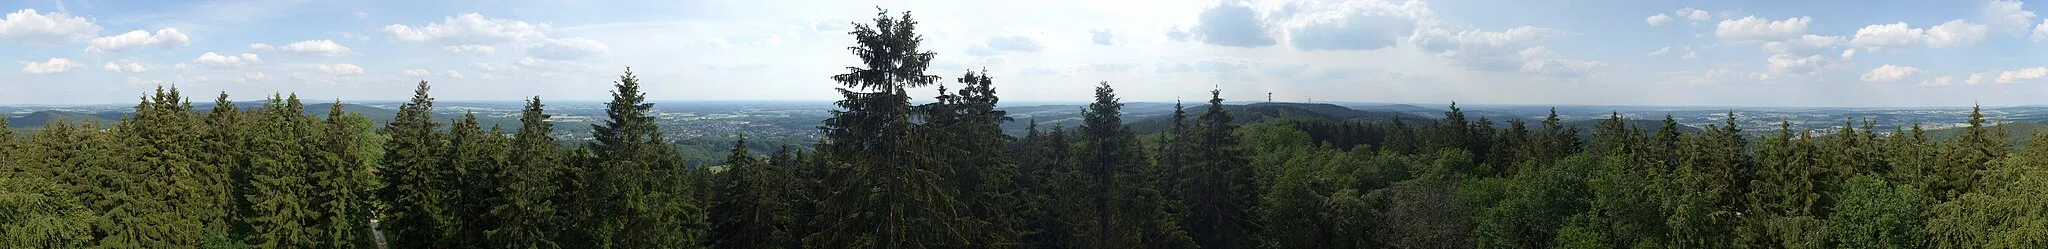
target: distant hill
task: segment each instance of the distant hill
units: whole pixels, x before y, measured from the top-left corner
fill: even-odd
[[[1401,112],[1381,110],[1360,110],[1347,107],[1329,104],[1297,103],[1275,103],[1259,103],[1243,105],[1227,105],[1223,107],[1233,115],[1233,121],[1240,124],[1282,119],[1300,119],[1379,122],[1386,122],[1397,119],[1416,124],[1431,122],[1435,120],[1429,117]],[[1162,131],[1170,127],[1171,115],[1155,115],[1129,121],[1135,132],[1142,134]],[[1188,116],[1192,120],[1207,107],[1198,108],[1190,107]]]
[[[126,114],[114,112],[105,112],[92,114],[76,112],[51,110],[34,112],[16,117],[9,117],[9,121],[8,128],[37,128],[42,127],[51,122],[60,120],[71,123],[94,122],[98,122],[104,124],[109,124],[119,121]]]
[[[1575,120],[1563,121],[1562,125],[1575,128],[1581,141],[1591,141],[1595,129],[1604,119],[1597,119],[1595,120]],[[1628,126],[1641,129],[1649,134],[1653,134],[1663,127],[1663,120],[1653,120],[1625,119],[1624,123]],[[1540,130],[1542,126],[1540,118],[1539,120],[1524,120],[1525,126],[1533,132]],[[1698,133],[1703,132],[1705,130],[1695,127],[1679,125],[1678,130],[1682,133]],[[1505,123],[1503,122],[1495,121],[1497,125]]]
[[[24,115],[9,117],[9,128],[40,128],[55,120],[61,120],[72,123],[87,122],[99,122],[103,124],[110,124],[120,121],[133,111],[86,113],[54,110],[34,111]],[[342,109],[346,112],[358,113],[375,121],[380,125],[397,115],[396,110],[353,104],[344,103]],[[329,110],[329,103],[306,103],[304,114],[324,118]],[[511,129],[516,129],[518,125],[516,117],[506,120],[501,118],[479,117],[486,128],[493,123],[506,125]],[[263,101],[240,101],[235,104],[238,110],[248,111],[261,108]],[[210,112],[215,106],[211,103],[194,103],[194,110],[200,112]],[[437,114],[436,119],[451,119],[460,117],[446,114]]]
[[[1993,128],[2002,128],[2006,132],[2005,137],[2010,141],[2013,146],[2018,147],[2025,146],[2030,138],[2036,133],[2048,128],[2048,124],[2037,122],[2016,122],[1990,126]],[[1967,132],[1967,128],[1949,128],[1943,129],[1925,131],[1926,135],[1930,140],[1942,142],[1951,141]]]

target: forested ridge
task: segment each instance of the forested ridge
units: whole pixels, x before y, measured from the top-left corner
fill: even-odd
[[[1108,81],[1098,84],[1079,124],[1047,124],[1014,118],[998,108],[998,77],[972,71],[953,79],[926,73],[935,53],[921,49],[911,14],[882,12],[870,23],[855,24],[850,52],[863,62],[828,78],[840,84],[838,108],[820,125],[824,140],[763,153],[750,150],[740,133],[721,167],[685,167],[686,158],[660,133],[638,79],[629,69],[616,79],[604,121],[593,125],[591,141],[555,141],[542,99],[529,97],[518,127],[483,126],[474,116],[436,116],[428,82],[383,125],[343,110],[339,101],[327,105],[327,115],[306,115],[309,106],[294,95],[273,95],[255,108],[240,108],[223,92],[202,112],[179,89],[160,89],[142,98],[131,115],[112,123],[56,123],[23,135],[0,128],[0,248],[900,248],[2045,248],[2048,240],[2048,146],[2015,146],[1976,113],[1955,139],[1935,140],[1917,126],[1880,132],[1852,119],[1828,134],[1786,128],[1759,138],[1742,136],[1732,112],[1725,124],[1684,128],[1668,117],[1655,130],[1631,124],[1618,114],[1597,122],[1587,136],[1554,115],[1542,120],[1469,120],[1455,104],[1437,120],[1336,121],[1313,119],[1278,119],[1240,125],[1216,90],[1207,102],[1178,107],[1158,133],[1138,134],[1121,115],[1122,102]],[[1023,136],[1006,135],[999,125],[1022,121],[1031,127]],[[931,103],[913,103],[913,92],[934,90]]]

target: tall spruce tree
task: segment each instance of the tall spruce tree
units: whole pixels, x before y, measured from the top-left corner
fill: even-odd
[[[848,49],[863,61],[859,66],[847,67],[848,72],[831,77],[844,87],[838,89],[844,99],[835,103],[842,110],[833,110],[823,126],[822,156],[830,159],[825,184],[830,191],[820,201],[814,227],[821,229],[804,239],[807,247],[838,248],[911,248],[956,247],[968,243],[969,236],[957,222],[968,215],[956,198],[958,194],[947,181],[952,171],[942,154],[932,154],[945,147],[942,133],[916,127],[910,120],[907,89],[933,84],[940,76],[924,74],[935,53],[918,49],[923,38],[915,33],[916,22],[907,12],[893,18],[883,9],[871,24],[857,23],[850,34],[857,43]]]
[[[444,151],[445,168],[451,171],[442,175],[443,181],[452,185],[453,195],[448,215],[456,220],[448,238],[457,248],[477,248],[485,246],[492,242],[486,240],[487,232],[495,228],[495,220],[489,216],[489,212],[499,199],[495,178],[503,161],[504,152],[503,137],[496,129],[486,132],[473,113],[464,113],[463,118],[450,122],[448,146]]]
[[[249,144],[251,152],[251,179],[256,190],[251,198],[255,215],[253,245],[264,248],[298,248],[315,247],[322,241],[313,225],[321,219],[315,207],[315,192],[312,167],[306,157],[310,153],[308,140],[317,123],[304,115],[303,105],[295,95],[281,101],[274,95],[260,112],[253,128],[255,133]]]
[[[587,195],[592,198],[591,224],[595,226],[589,232],[597,244],[578,246],[593,248],[694,248],[704,246],[706,227],[704,213],[679,156],[662,136],[651,112],[653,104],[647,103],[637,78],[628,67],[616,83],[606,110],[607,121],[592,125],[594,140],[589,144],[596,157]]]
[[[782,192],[783,186],[777,176],[781,170],[762,163],[747,150],[745,137],[740,136],[727,158],[724,171],[717,174],[713,202],[709,211],[712,218],[711,241],[712,248],[783,248],[788,245],[792,235],[786,230],[790,225],[789,206]]]
[[[1143,151],[1134,133],[1122,121],[1122,104],[1112,88],[1105,81],[1096,88],[1095,101],[1089,105],[1083,115],[1084,124],[1080,128],[1081,141],[1075,145],[1075,163],[1085,180],[1079,183],[1088,187],[1089,206],[1086,216],[1094,223],[1085,225],[1080,230],[1094,239],[1081,241],[1079,248],[1118,248],[1194,246],[1188,235],[1178,229],[1164,229],[1178,227],[1178,221],[1165,214],[1164,203],[1155,186],[1158,172],[1145,163]]]
[[[429,87],[427,81],[420,81],[410,102],[401,105],[396,115],[386,126],[384,132],[391,135],[384,146],[387,152],[383,159],[384,169],[378,173],[385,185],[379,191],[379,197],[391,207],[379,224],[391,248],[449,248],[447,231],[455,219],[447,215],[455,203],[445,203],[453,191],[442,176],[447,170],[442,161],[441,151],[447,146],[444,133],[440,132],[439,123],[432,120],[433,98],[428,95]]]
[[[552,116],[545,113],[541,100],[536,96],[528,100],[521,113],[521,127],[516,131],[510,144],[509,161],[496,180],[502,199],[489,211],[497,227],[487,232],[488,241],[504,248],[539,249],[562,248],[563,244],[558,239],[565,225],[574,221],[564,219],[556,213],[563,211],[561,202],[556,202],[557,195],[561,189],[558,180],[564,174],[562,152],[551,135],[553,125],[546,120]]]
[[[208,177],[222,182],[214,191],[220,208],[227,216],[226,229],[227,235],[216,238],[211,243],[218,245],[239,244],[251,230],[249,223],[255,215],[252,210],[248,197],[253,195],[254,187],[251,183],[247,163],[246,141],[249,133],[246,127],[248,117],[229,98],[228,93],[222,92],[216,98],[212,108],[205,115],[202,141],[199,145],[202,151],[212,152],[201,155],[203,163],[214,166],[217,172],[209,172]]]
[[[1251,208],[1259,199],[1251,167],[1234,134],[1237,125],[1232,124],[1233,117],[1223,106],[1220,90],[1211,90],[1212,97],[1206,110],[1198,116],[1190,142],[1195,158],[1184,173],[1186,178],[1181,190],[1188,213],[1182,223],[1201,248],[1251,248],[1256,231],[1251,216]]]
[[[113,128],[121,144],[115,155],[121,163],[105,169],[110,175],[99,183],[108,191],[96,205],[106,209],[101,246],[173,247],[189,247],[198,245],[211,228],[226,228],[209,224],[222,222],[226,214],[215,206],[214,195],[205,192],[209,185],[220,183],[203,178],[212,165],[202,165],[193,146],[199,137],[189,103],[184,102],[177,89],[166,90],[159,86],[154,95],[145,97],[135,108],[136,112]]]
[[[314,188],[311,206],[315,209],[317,219],[311,222],[318,245],[323,248],[374,248],[369,223],[371,216],[370,202],[365,191],[369,170],[359,157],[357,141],[360,134],[368,132],[369,127],[355,127],[346,114],[340,101],[331,104],[325,122],[317,126],[308,126],[313,133],[305,134],[313,138],[314,159],[309,157],[312,175],[309,179]]]
[[[978,247],[1007,247],[1017,244],[1022,235],[1022,218],[1016,215],[1022,211],[1023,200],[1018,197],[1016,178],[1019,173],[1018,164],[1011,160],[1007,146],[1014,138],[1004,133],[1001,124],[1015,120],[1004,111],[996,109],[1000,101],[993,84],[993,78],[984,69],[980,74],[968,73],[958,80],[963,86],[955,95],[954,111],[959,113],[959,121],[950,129],[955,135],[954,146],[967,155],[954,164],[962,167],[955,178],[964,203],[969,205],[970,214],[980,226],[977,235],[969,242]]]

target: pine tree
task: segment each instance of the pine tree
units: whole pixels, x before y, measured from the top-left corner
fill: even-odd
[[[314,142],[315,158],[309,158],[312,175],[309,181],[314,186],[311,207],[315,209],[317,219],[310,222],[314,228],[316,243],[326,248],[374,248],[371,232],[368,228],[371,208],[364,192],[369,169],[362,164],[363,160],[358,157],[356,140],[360,133],[368,132],[369,127],[355,127],[344,114],[342,102],[337,101],[331,105],[324,126],[307,127],[323,133],[307,135],[318,139],[307,142]]]
[[[1985,128],[1985,120],[1980,107],[1973,106],[1972,111],[1968,118],[1965,133],[1959,136],[1951,143],[1946,153],[1949,160],[1946,166],[1934,169],[1939,180],[1930,186],[1939,200],[1947,200],[1975,190],[1975,186],[1982,184],[1976,181],[1976,172],[1989,169],[1992,161],[2005,156],[2008,144],[2001,129]]]
[[[294,95],[282,101],[274,95],[263,108],[253,126],[255,133],[249,144],[251,151],[250,169],[256,190],[251,198],[254,212],[258,215],[253,223],[254,232],[252,241],[255,246],[265,248],[302,248],[315,246],[322,241],[312,225],[321,219],[315,205],[313,180],[309,179],[313,172],[305,156],[309,153],[307,138],[315,127],[307,127],[317,124],[304,115],[303,106]]]
[[[713,202],[710,210],[713,223],[711,233],[712,248],[782,248],[789,245],[790,235],[786,229],[791,221],[788,215],[789,207],[780,193],[782,189],[776,176],[781,170],[760,162],[747,150],[744,135],[737,140],[725,164],[725,170],[717,174]]]
[[[1000,100],[993,86],[993,79],[985,70],[979,74],[969,73],[958,80],[965,86],[957,92],[953,110],[959,113],[959,122],[950,129],[956,136],[953,145],[966,155],[954,164],[962,167],[954,178],[963,203],[969,204],[970,213],[980,226],[976,228],[979,232],[969,243],[979,247],[1005,247],[1017,244],[1022,235],[1022,218],[1015,215],[1022,210],[1022,200],[1018,196],[1016,178],[1019,173],[1019,166],[1012,161],[1006,145],[1015,139],[1002,132],[1001,123],[1013,121],[1006,111],[996,109]]]
[[[122,142],[122,165],[110,168],[125,176],[107,180],[118,181],[109,188],[117,193],[107,198],[109,224],[125,224],[106,228],[110,231],[103,240],[103,245],[128,245],[150,247],[185,247],[198,245],[205,235],[224,235],[226,213],[216,207],[218,195],[209,192],[217,184],[224,183],[205,178],[213,167],[201,163],[198,159],[200,152],[193,147],[199,137],[189,103],[184,101],[178,90],[158,87],[154,95],[145,97],[136,107],[136,113],[114,127],[114,132]]]
[[[447,215],[455,203],[445,203],[453,190],[441,175],[446,171],[440,153],[447,146],[444,133],[439,132],[439,124],[432,119],[433,98],[428,95],[429,87],[425,81],[420,81],[410,102],[400,106],[397,114],[384,129],[391,136],[384,146],[387,151],[383,159],[384,168],[379,173],[385,185],[379,192],[379,197],[391,207],[380,225],[391,248],[428,248],[451,247],[447,243],[450,239],[444,232],[451,228],[454,218]]]
[[[1078,230],[1093,236],[1093,240],[1083,240],[1080,247],[1097,248],[1133,248],[1141,245],[1152,246],[1192,245],[1188,236],[1177,229],[1165,230],[1162,226],[1178,222],[1165,214],[1156,186],[1157,172],[1144,163],[1143,151],[1136,137],[1121,120],[1122,104],[1111,87],[1105,81],[1095,89],[1095,102],[1091,103],[1083,114],[1084,124],[1080,127],[1081,141],[1075,145],[1075,162],[1085,180],[1080,183],[1090,188],[1088,196],[1093,207],[1085,208],[1091,213],[1086,215],[1094,222]]]
[[[945,148],[944,133],[916,126],[911,122],[906,89],[933,84],[940,76],[924,74],[935,54],[918,48],[922,40],[915,32],[916,23],[907,12],[900,17],[892,17],[884,10],[877,14],[873,24],[857,24],[851,33],[858,44],[848,48],[863,61],[862,66],[848,67],[849,72],[831,77],[843,86],[839,91],[845,99],[835,102],[841,110],[833,110],[822,128],[825,139],[819,151],[828,159],[828,175],[824,181],[830,192],[819,203],[818,219],[812,222],[819,230],[804,239],[806,247],[837,248],[907,248],[952,247],[968,243],[970,237],[957,222],[969,215],[954,197],[959,193],[948,184],[951,169],[942,153],[929,155]]]
[[[561,189],[558,180],[564,172],[562,154],[551,135],[553,125],[546,120],[552,116],[545,113],[540,99],[536,96],[528,100],[520,115],[521,126],[515,133],[511,144],[508,163],[496,178],[497,190],[503,197],[490,211],[495,228],[487,232],[488,241],[504,248],[539,249],[562,248],[562,244],[557,239],[563,226],[573,221],[564,219],[556,214],[563,211],[560,207],[561,203],[554,200]]]
[[[252,230],[250,223],[255,216],[249,197],[255,194],[249,173],[246,141],[250,132],[246,126],[248,117],[231,101],[226,93],[222,92],[216,98],[212,108],[204,116],[200,149],[209,153],[200,154],[202,163],[212,166],[215,171],[207,173],[207,178],[222,182],[213,191],[221,211],[226,213],[225,234],[221,236],[209,236],[210,243],[220,247],[229,244],[240,244]]]
[[[1248,161],[1235,136],[1236,125],[1231,124],[1233,117],[1223,107],[1220,90],[1211,90],[1212,98],[1206,111],[1198,116],[1190,145],[1198,156],[1185,172],[1187,182],[1182,183],[1182,193],[1188,213],[1183,223],[1200,248],[1251,248],[1256,231],[1252,223],[1251,208],[1258,199],[1253,173]]]
[[[592,125],[595,139],[590,145],[596,157],[595,168],[590,172],[588,193],[593,199],[590,224],[596,225],[589,233],[598,244],[578,247],[605,248],[693,248],[703,246],[706,227],[704,213],[690,184],[689,173],[679,165],[683,162],[662,136],[651,112],[652,104],[647,102],[638,80],[628,68],[616,83],[612,100],[607,103],[607,122]]]
[[[1527,152],[1521,149],[1530,143],[1529,131],[1524,122],[1519,119],[1509,120],[1509,127],[1499,135],[1495,137],[1486,164],[1490,165],[1490,171],[1486,172],[1486,176],[1505,176],[1515,171],[1530,158]]]
[[[451,170],[441,175],[443,181],[451,184],[453,199],[448,199],[450,204],[447,215],[455,220],[448,239],[457,247],[472,248],[487,246],[487,231],[495,229],[495,220],[488,216],[490,210],[500,198],[494,178],[498,174],[505,148],[502,142],[503,138],[494,127],[489,133],[483,129],[473,113],[466,113],[461,119],[451,121],[448,145],[442,154],[446,169]]]

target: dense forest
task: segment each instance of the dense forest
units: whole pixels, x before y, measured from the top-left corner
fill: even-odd
[[[1685,128],[1667,118],[1656,130],[1629,125],[1618,115],[1598,122],[1586,137],[1554,116],[1540,121],[1469,119],[1455,105],[1432,123],[1282,119],[1239,125],[1216,90],[1208,102],[1177,110],[1160,133],[1137,134],[1120,115],[1121,102],[1108,82],[1099,84],[1080,124],[1048,124],[1013,119],[998,107],[996,77],[973,71],[952,80],[926,72],[936,53],[920,50],[913,18],[884,11],[870,23],[855,24],[850,52],[863,62],[831,77],[843,98],[820,127],[824,140],[763,153],[748,150],[743,135],[718,167],[686,167],[684,156],[660,135],[638,80],[629,69],[616,80],[604,122],[593,125],[591,141],[554,141],[541,98],[529,98],[518,127],[482,127],[474,116],[436,117],[426,81],[386,125],[343,111],[338,101],[324,117],[304,114],[308,106],[295,96],[272,96],[256,109],[239,108],[222,92],[210,109],[198,109],[175,87],[143,97],[132,115],[114,123],[58,123],[22,135],[0,129],[0,245],[11,248],[1325,248],[2048,248],[2048,146],[2015,147],[1977,114],[1954,140],[1933,140],[1919,128],[1877,131],[1847,119],[1843,130],[1824,133],[1784,129],[1760,138],[1741,136],[1731,112],[1725,125]],[[999,125],[1023,121],[1031,127],[1024,136],[1006,135]],[[938,88],[930,103],[912,103],[912,89]]]

